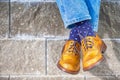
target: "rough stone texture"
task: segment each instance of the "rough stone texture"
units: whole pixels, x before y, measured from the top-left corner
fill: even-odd
[[[79,77],[81,76],[77,77],[70,76],[68,77],[64,77],[60,76],[62,77],[52,77],[47,79],[50,80],[84,80],[84,77],[83,76]]]
[[[47,74],[50,75],[55,75],[62,74],[60,75],[65,75],[67,74],[63,72],[56,67],[58,66],[56,66],[61,52],[64,42],[63,40],[48,40],[47,43]],[[51,64],[52,64],[52,65],[51,66]]]
[[[11,10],[12,8],[11,15],[11,19],[12,25],[11,30],[11,34],[12,38],[14,36],[26,34],[27,35],[31,35],[39,37],[43,36],[45,37],[52,36],[68,36],[69,32],[69,30],[65,29],[63,25],[63,23],[60,16],[59,11],[56,5],[56,3],[31,3],[27,3],[12,2],[11,5],[12,3]],[[119,38],[120,31],[119,27],[120,23],[120,13],[119,15],[120,9],[120,5],[119,1],[112,1],[108,2],[102,2],[101,7],[100,14],[99,31],[100,36],[104,38]],[[0,37],[5,37],[7,33],[8,29],[8,3],[2,2],[0,2],[0,11],[2,11],[0,15],[1,20],[0,21]]]
[[[86,80],[120,80],[120,78],[113,75],[114,76],[98,76],[90,77],[86,77]]]
[[[4,77],[0,77],[0,80],[8,80],[8,78]]]
[[[38,76],[39,77],[35,76],[12,76],[11,75],[10,80],[120,80],[120,76],[110,75],[112,76],[85,76],[87,77],[81,76],[77,76],[71,75],[73,76],[64,77],[66,76],[58,76],[60,77],[54,76],[40,76],[42,77]],[[5,79],[6,78],[1,78],[0,80],[9,80],[7,78]]]
[[[0,0],[0,38],[6,37],[8,32],[8,26],[9,28],[8,22],[9,24],[8,20],[9,18],[8,14],[9,10],[8,11],[9,5],[8,7],[8,2],[1,2]]]
[[[30,76],[18,76],[14,77],[12,76],[11,75],[10,80],[84,80],[84,77],[82,76],[76,76],[78,77],[72,76],[67,76],[69,77],[61,76],[58,77],[54,76],[40,76],[42,77],[38,76],[40,77]]]
[[[43,75],[46,73],[51,76],[52,75],[58,75],[61,77],[47,77],[47,80],[70,80],[70,79],[74,80],[84,79],[83,77],[70,77],[71,76],[71,75],[64,72],[58,69],[56,65],[60,57],[62,48],[65,41],[62,39],[54,38],[56,39],[48,39],[47,42],[47,49],[46,47],[44,38],[43,40],[0,40],[0,74],[33,74],[36,75],[36,74]],[[56,37],[60,36],[64,37],[69,35],[69,30],[65,29],[59,13],[59,11],[56,5],[56,3],[45,3],[41,2],[33,3],[32,2],[20,3],[16,1],[11,3],[11,20],[12,24],[10,30],[11,28],[11,37],[22,38],[28,39],[27,38],[32,36],[32,38],[39,37]],[[119,72],[120,66],[120,41],[116,40],[105,40],[106,45],[107,44],[108,48],[105,54],[104,55],[106,59],[105,61],[98,66],[93,69],[89,71],[83,72],[85,71],[80,70],[78,76],[84,75],[87,76],[86,80],[87,79],[94,80],[120,80],[120,77],[112,76],[103,76],[106,75],[120,75],[120,70]],[[120,9],[120,1],[115,0],[117,1],[106,2],[102,2],[101,7],[100,19],[99,26],[99,33],[102,38],[120,38],[120,27],[119,29],[120,21],[120,13],[119,15]],[[1,12],[0,16],[0,38],[1,38],[5,37],[8,32],[8,18],[9,20],[8,11],[8,5],[7,0],[5,0],[6,2],[7,3],[1,2],[4,0],[0,0],[0,14]],[[11,80],[34,80],[32,79],[41,80],[46,80],[46,78],[44,77],[28,77],[24,76],[26,77],[11,77]],[[8,77],[1,77],[1,75],[0,76],[0,80],[8,80]],[[69,75],[69,77],[62,77],[61,75],[66,75],[64,76]],[[46,57],[45,53],[46,51],[44,50],[47,50],[47,60]],[[95,77],[88,77],[89,76],[97,76]],[[46,65],[46,60],[47,62],[47,66]],[[47,70],[46,72],[46,66]],[[110,0],[105,0],[108,1]]]
[[[93,76],[102,75],[109,75],[120,74],[119,68],[120,70],[120,64],[119,66],[120,62],[120,56],[119,58],[120,54],[119,55],[120,51],[120,41],[113,41],[105,40],[106,45],[107,43],[108,48],[104,55],[106,59],[105,58],[104,63],[103,61],[100,65],[89,71],[83,72],[82,69],[78,75],[82,75],[80,74],[87,75],[95,75]],[[65,73],[58,69],[56,65],[59,59],[62,49],[63,45],[65,41],[61,40],[48,40],[47,46],[48,48],[48,52],[47,50],[48,54],[47,52],[48,58],[47,56],[48,64],[47,62],[48,66],[47,69],[47,73],[50,75],[57,75],[55,74],[62,75],[67,75],[69,74]]]
[[[43,39],[39,40],[0,40],[0,74],[40,74],[44,75],[45,73],[45,40]]]
[[[110,1],[112,2],[102,2],[101,7],[100,14],[100,18],[99,31],[99,35],[100,33],[101,37],[108,38],[120,38],[120,34],[119,36],[120,32],[120,27],[119,29],[120,21],[120,1],[112,1],[114,2]]]
[[[55,2],[55,0],[23,0],[25,1],[21,0],[11,0],[11,2]]]
[[[60,16],[59,11],[55,3],[24,3],[13,2],[12,5],[12,28],[11,32],[12,36],[15,36],[19,34],[22,35],[22,34],[38,36],[68,36],[69,32],[70,31],[64,28],[63,23]],[[119,6],[120,7],[119,1],[115,2],[115,1],[113,2],[102,2],[101,7],[100,19],[99,26],[99,31],[98,33],[102,36],[100,37],[107,38],[119,38],[120,31],[119,27],[120,23],[120,16],[119,14],[120,10]]]
[[[0,0],[0,2],[9,2],[9,0]]]
[[[9,79],[12,80],[47,80],[47,78],[43,77],[36,77],[32,76],[34,77],[31,76],[27,76],[29,77],[25,76],[23,77],[21,76],[17,77],[19,76],[13,77],[13,76]]]
[[[54,35],[60,36],[58,35],[63,35],[67,34],[67,30],[64,30],[64,29],[61,18],[60,19],[60,15],[57,7],[55,3],[44,3],[40,2],[36,3],[29,3],[25,2],[27,3],[12,2],[11,4],[12,6],[11,17],[12,15],[12,20],[11,35],[13,36],[25,34],[27,35],[31,35],[39,37],[43,36],[42,37],[56,36]]]
[[[6,76],[0,75],[0,80],[8,80],[9,76]]]

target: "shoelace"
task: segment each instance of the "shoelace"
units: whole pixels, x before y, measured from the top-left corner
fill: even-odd
[[[70,52],[74,52],[78,54],[79,54],[79,51],[76,46],[76,42],[74,41],[75,42],[71,42],[70,46],[67,51]]]
[[[92,40],[89,38],[85,39],[84,38],[86,49],[91,49],[92,48],[94,44]]]
[[[94,44],[93,42],[90,38],[86,38],[84,39],[85,43],[86,49],[88,49],[92,48]],[[81,39],[85,38],[80,34],[79,30],[77,30],[78,32],[79,38]],[[86,30],[86,37],[88,33]]]

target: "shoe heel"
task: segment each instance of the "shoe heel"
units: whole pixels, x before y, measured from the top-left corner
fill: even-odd
[[[107,48],[106,44],[103,42],[101,49],[101,53],[103,53],[104,54]]]

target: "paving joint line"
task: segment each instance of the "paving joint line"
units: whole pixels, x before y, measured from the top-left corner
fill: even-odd
[[[0,40],[40,40],[44,39],[51,40],[67,40],[67,38],[65,37],[48,37],[50,38],[44,37],[40,37],[38,38],[27,38],[29,39],[25,38],[26,39],[20,38],[0,38]],[[120,38],[103,38],[101,39],[105,41],[108,40],[115,41],[113,40],[117,41],[115,40],[120,40]]]
[[[47,61],[47,54],[48,56],[47,52],[48,54],[47,49],[47,38],[45,38],[45,75],[47,75],[47,63],[48,59]]]
[[[9,80],[10,80],[10,73],[8,79]]]
[[[9,0],[8,5],[9,3],[9,8],[8,13],[9,17],[8,21],[9,19],[8,24],[8,38],[10,38],[11,32],[11,0]]]
[[[10,2],[57,2],[54,0],[42,0],[30,1],[31,0],[27,1],[19,0],[20,1],[14,0]],[[106,0],[102,0],[101,2],[119,2],[119,0],[115,0],[109,1],[111,0],[108,1],[109,0],[104,1]],[[0,2],[9,2],[7,1],[1,0],[3,1]]]
[[[12,77],[84,77],[85,80],[86,80],[86,78],[87,76],[90,77],[97,77],[97,76],[101,77],[105,77],[108,76],[106,77],[111,76],[117,76],[115,75],[97,75],[93,76],[95,75],[91,76],[92,75],[88,76],[90,75],[85,76],[87,75],[69,75],[71,74],[65,75],[15,75],[11,74],[10,73],[9,78]],[[119,74],[118,76],[120,76]]]
[[[86,77],[87,76],[84,76],[84,80],[87,80]]]

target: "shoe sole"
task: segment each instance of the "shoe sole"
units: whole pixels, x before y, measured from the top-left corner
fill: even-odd
[[[77,74],[78,73],[80,69],[78,71],[74,71],[68,70],[63,67],[59,64],[59,63],[58,61],[57,66],[58,68],[63,71],[67,73],[73,74]]]
[[[95,63],[90,66],[83,69],[85,71],[91,70],[92,69],[97,66],[102,62],[103,62],[105,58],[103,57]]]
[[[104,54],[105,50],[106,52],[107,47],[103,41],[103,43],[101,49],[101,53]]]
[[[85,71],[91,70],[92,69],[97,66],[102,62],[105,60],[104,56],[95,63],[88,67],[82,69]],[[107,47],[103,41],[103,43],[101,49],[101,53],[104,54],[105,50],[106,52]]]

